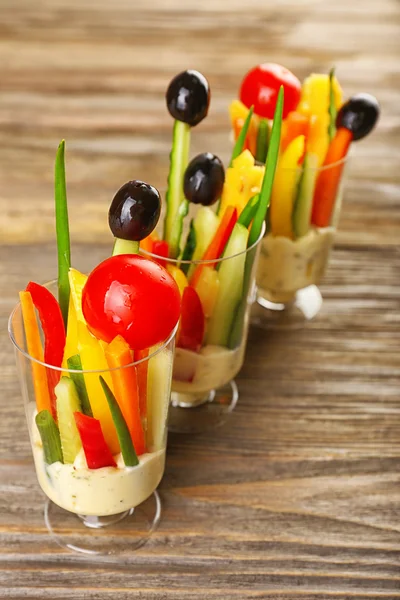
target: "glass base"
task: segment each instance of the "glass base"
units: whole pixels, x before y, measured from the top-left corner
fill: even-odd
[[[283,303],[272,302],[262,296],[260,291],[257,296],[257,301],[253,306],[251,316],[251,324],[266,329],[298,329],[304,327],[306,323],[314,318],[319,312],[322,306],[323,302],[322,296],[319,289],[316,285],[311,285],[298,291],[291,302]]]
[[[239,392],[236,384],[233,380],[225,385],[217,389],[212,390],[205,394],[186,394],[175,392],[171,392],[171,404],[169,412],[168,427],[169,431],[176,433],[184,433],[199,434],[224,424],[235,407],[239,397]]]
[[[137,507],[116,515],[102,517],[78,515],[63,509],[48,499],[45,504],[44,511],[44,518],[46,526],[53,540],[60,546],[77,553],[89,555],[130,555],[132,551],[144,545],[153,531],[157,528],[161,517],[161,503],[159,495],[156,490],[147,500]]]

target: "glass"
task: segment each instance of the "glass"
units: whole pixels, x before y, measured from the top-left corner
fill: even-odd
[[[209,261],[183,261],[161,257],[142,250],[143,254],[156,260],[161,260],[167,269],[186,265],[190,268],[214,266],[221,277],[221,269],[238,277],[244,272],[244,282],[240,298],[233,308],[224,314],[229,332],[223,344],[210,341],[213,315],[212,308],[208,316],[205,310],[206,327],[202,345],[198,352],[180,346],[178,332],[173,369],[171,403],[168,426],[171,432],[198,433],[223,423],[235,407],[239,396],[238,389],[234,379],[243,365],[248,334],[250,310],[255,300],[255,276],[261,241],[265,230],[264,225],[261,234],[257,241],[245,251],[238,254]],[[207,289],[201,293],[196,286],[196,290],[202,298],[209,293]]]
[[[177,327],[164,342],[151,349],[148,356],[127,366],[106,370],[81,371],[90,397],[90,389],[99,382],[100,375],[112,383],[113,373],[126,369],[135,369],[138,380],[144,376],[146,384],[138,386],[140,403],[144,403],[147,408],[146,416],[142,420],[147,449],[146,453],[139,456],[139,464],[134,467],[125,467],[121,454],[114,456],[118,467],[87,468],[84,452],[80,449],[72,465],[56,462],[46,465],[41,439],[35,420],[37,412],[35,389],[35,381],[41,374],[51,382],[57,376],[74,374],[78,371],[58,368],[38,361],[28,354],[21,305],[17,304],[9,318],[9,334],[14,346],[17,366],[38,482],[48,499],[45,505],[45,522],[49,532],[57,543],[74,551],[90,554],[108,554],[129,552],[145,543],[149,535],[158,525],[161,514],[161,502],[156,490],[164,473],[167,433],[167,421],[171,386],[173,355]],[[55,296],[57,292],[56,281],[46,285]]]
[[[343,175],[346,159],[325,167],[308,169],[308,177],[310,182],[309,193],[313,194],[317,178],[322,171],[328,172],[339,179],[330,226],[321,228],[310,226],[306,234],[294,239],[281,236],[275,236],[268,231],[262,241],[257,273],[257,300],[252,315],[252,323],[265,328],[284,327],[290,328],[300,326],[317,315],[322,305],[322,296],[318,286],[327,269],[331,249],[333,245],[341,209],[343,192]],[[300,177],[300,169],[294,171],[288,169],[288,177]]]

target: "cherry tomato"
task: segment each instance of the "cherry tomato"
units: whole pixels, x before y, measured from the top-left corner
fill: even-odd
[[[132,349],[139,350],[148,348],[167,339],[178,321],[180,314],[180,295],[178,287],[171,275],[157,263],[138,255],[115,255],[100,263],[90,274],[83,290],[82,303],[83,313],[90,331],[99,339],[110,342],[119,334],[123,337]]]
[[[285,119],[289,112],[294,111],[299,103],[301,91],[301,84],[295,75],[283,66],[273,63],[265,63],[255,67],[247,73],[242,82],[240,92],[240,100],[249,108],[254,105],[254,113],[264,118],[273,119],[278,94],[281,84],[284,88],[284,98],[283,119]]]

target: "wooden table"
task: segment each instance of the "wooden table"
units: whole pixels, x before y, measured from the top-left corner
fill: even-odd
[[[0,598],[79,599],[137,598],[154,600],[224,598],[347,599],[400,598],[400,496],[399,315],[400,83],[398,65],[400,46],[400,5],[396,0],[328,1],[318,0],[230,0],[152,0],[96,0],[2,0],[0,24],[0,287],[1,291],[0,546]],[[195,67],[207,74],[213,89],[210,117],[194,131],[192,153],[211,149],[225,159],[229,156],[227,104],[236,92],[242,74],[255,63],[270,60],[283,63],[302,77],[312,70],[328,71],[333,63],[347,94],[367,90],[380,98],[383,111],[379,129],[356,149],[349,175],[345,208],[335,250],[322,289],[326,303],[317,319],[298,331],[251,331],[245,366],[238,378],[240,402],[228,425],[201,437],[170,436],[167,470],[161,488],[164,509],[161,527],[148,543],[122,564],[89,561],[62,550],[50,540],[42,519],[43,498],[35,479],[12,350],[6,334],[7,315],[28,279],[49,280],[56,272],[53,207],[53,160],[58,141],[67,138],[67,169],[74,265],[88,270],[111,250],[105,212],[116,188],[130,178],[139,177],[164,187],[172,127],[162,98],[169,79],[182,68]]]

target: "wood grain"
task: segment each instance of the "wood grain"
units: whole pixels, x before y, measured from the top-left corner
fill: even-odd
[[[0,598],[77,599],[283,599],[400,599],[400,407],[399,238],[400,224],[400,82],[398,63],[400,47],[400,4],[394,0],[365,0],[361,2],[310,0],[272,2],[257,0],[148,1],[1,0],[0,39],[0,323]],[[194,131],[192,153],[211,149],[225,159],[229,155],[227,106],[245,69],[265,59],[284,63],[300,76],[335,65],[346,93],[368,90],[382,101],[382,119],[376,133],[356,147],[350,166],[340,233],[323,286],[324,306],[317,319],[296,332],[251,330],[245,366],[239,377],[240,401],[229,422],[217,431],[198,437],[170,435],[167,468],[161,489],[164,510],[162,524],[146,546],[121,560],[90,560],[65,552],[50,540],[42,519],[43,498],[35,479],[12,351],[6,332],[6,321],[19,291],[31,277],[41,281],[53,278],[56,271],[53,207],[53,159],[58,140],[67,138],[67,169],[74,265],[87,271],[110,252],[106,213],[112,193],[128,178],[140,177],[162,188],[166,177],[171,128],[162,97],[169,78],[182,68],[196,67],[209,77],[213,92],[210,117]]]

